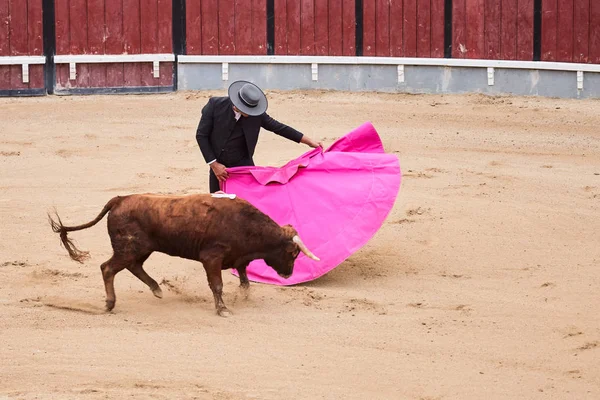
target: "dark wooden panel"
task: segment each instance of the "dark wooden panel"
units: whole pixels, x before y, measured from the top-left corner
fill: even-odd
[[[45,86],[44,65],[29,65],[29,89],[43,89]]]
[[[252,46],[253,54],[262,55],[267,55],[267,0],[252,0]]]
[[[321,56],[329,55],[329,9],[328,2],[315,0],[315,14],[314,18],[315,34],[315,54]]]
[[[344,56],[356,56],[356,23],[355,4],[354,0],[343,0],[342,6],[343,20],[342,22],[343,26],[342,39],[343,43],[343,47],[342,51]]]
[[[541,61],[556,61],[557,52],[557,23],[558,17],[557,0],[542,0],[542,42]]]
[[[122,54],[124,50],[123,19],[123,0],[105,0],[106,9],[105,10],[106,35],[105,50],[107,54]],[[106,66],[106,86],[111,87],[119,87],[124,85],[124,68],[123,64],[111,64]]]
[[[517,0],[502,0],[502,14],[501,37],[501,59],[514,60],[517,58],[517,31],[518,9],[518,4]]]
[[[534,0],[519,0],[518,5],[517,30],[517,54],[516,59],[524,61],[533,61],[533,44],[534,38],[533,29],[534,7]],[[571,54],[572,52],[572,45],[571,47]],[[571,41],[572,39],[572,33],[571,35]]]
[[[28,0],[28,19],[27,23],[28,27],[28,55],[43,55],[43,45],[42,2],[41,0]]]
[[[591,1],[590,6],[590,23],[589,56],[589,62],[597,64],[600,64],[600,3],[597,1]]]
[[[574,7],[574,44],[573,61],[578,62],[587,63],[589,59],[589,48],[590,26],[590,0],[575,0]],[[595,30],[599,29],[600,25],[596,25]]]
[[[287,19],[287,0],[274,0],[274,17],[275,39],[275,46],[274,53],[277,55],[287,55],[288,50],[287,43],[288,22]]]
[[[570,62],[573,60],[574,42],[574,0],[558,0],[557,9],[558,7],[557,34],[557,61],[566,62]]]
[[[69,0],[55,0],[56,42],[56,54],[69,54],[70,50],[70,42],[69,31],[70,27],[69,16]]]
[[[202,0],[201,6],[202,12],[202,19],[201,23],[202,31],[202,54],[209,55],[215,55],[219,54],[219,37],[218,33],[219,29],[218,8],[218,0]]]
[[[444,30],[445,22],[445,18],[444,14],[445,10],[445,0],[431,0],[431,57],[440,58],[444,58],[444,49],[445,35]]]
[[[141,24],[140,26],[141,16],[140,3],[135,0],[123,0],[123,31],[125,50],[128,54],[141,54]],[[141,86],[141,65],[138,63],[124,63],[124,86]]]
[[[219,24],[218,28],[219,48],[219,54],[226,55],[230,55],[235,54],[235,9],[232,2],[220,2],[218,10],[218,18]]]
[[[300,17],[301,27],[301,41],[300,54],[305,55],[315,55],[315,44],[314,7],[314,0],[301,0],[301,13]]]
[[[10,33],[9,16],[9,0],[0,0],[0,56],[6,56],[10,55],[10,48],[9,37]],[[1,86],[2,74],[9,70],[3,66],[0,66],[0,84]],[[7,89],[9,87],[0,87],[0,88]]]
[[[376,18],[376,0],[363,0],[363,56],[376,56],[376,27],[377,23]]]
[[[287,48],[288,46],[287,55],[300,55],[301,41],[300,39],[301,35],[301,4],[300,0],[287,0]]]
[[[466,50],[467,48],[466,58],[475,59],[481,59],[484,53],[485,25],[484,27],[485,21],[484,0],[466,0]]]
[[[249,55],[253,53],[252,42],[252,2],[247,0],[235,0],[234,4],[235,6],[234,24],[235,28],[235,54],[242,55]],[[221,2],[219,7],[223,7],[223,2]]]
[[[69,32],[70,40],[70,54],[74,54],[76,55],[88,53],[89,49],[88,47],[87,14],[87,5],[85,0],[70,0],[69,5],[69,12],[70,28]],[[70,82],[78,87],[89,87],[89,66],[85,64],[77,64],[77,70],[76,81]]]
[[[160,53],[173,53],[173,48],[172,15],[172,7],[173,3],[172,0],[157,0],[158,24],[158,46],[157,51]]]
[[[159,86],[172,86],[173,84],[173,77],[174,73],[173,64],[172,62],[161,62],[159,66],[160,72]]]
[[[431,0],[418,0],[417,5],[417,57],[431,57]]]
[[[404,28],[403,11],[403,1],[392,1],[390,5],[390,52],[391,56],[396,57],[402,57],[404,54],[403,29]]]
[[[403,34],[403,51],[405,57],[417,57],[417,0],[405,0],[403,5],[404,9]]]
[[[497,0],[485,0],[485,45],[483,58],[490,59],[500,59],[501,39],[500,35],[501,29],[501,2]]]
[[[192,55],[198,55],[202,54],[202,33],[201,4],[201,0],[186,0],[186,38],[187,54]]]
[[[141,53],[146,54],[153,54],[158,52],[158,5],[157,0],[149,0],[140,2],[140,15]],[[158,86],[159,82],[159,79],[153,76],[153,64],[145,62],[140,64],[141,68],[141,86]]]

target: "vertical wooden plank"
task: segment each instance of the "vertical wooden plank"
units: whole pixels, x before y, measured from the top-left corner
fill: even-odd
[[[431,0],[418,0],[417,5],[417,57],[431,57]]]
[[[141,15],[140,4],[138,0],[123,0],[123,37],[125,52],[127,54],[141,54]],[[142,71],[140,63],[124,63],[124,85],[128,87],[137,87],[141,86],[141,77]]]
[[[376,0],[363,0],[363,56],[376,56],[376,28],[377,24],[376,17]]]
[[[235,40],[236,42],[235,31],[235,22],[236,10],[235,3],[233,3],[229,0],[219,0],[218,5],[218,19],[219,23],[218,28],[219,54],[226,55],[233,55],[236,51]]]
[[[287,33],[288,29],[287,24],[287,0],[274,0],[274,12],[275,46],[274,51],[275,55],[287,55]]]
[[[342,0],[342,26],[343,24],[342,33],[342,51],[344,56],[356,56],[356,21],[355,4],[354,0]]]
[[[467,37],[466,14],[466,0],[453,0],[452,21],[452,58],[465,58],[467,51]]]
[[[301,45],[301,5],[300,0],[287,0],[287,39],[288,55],[299,55],[301,51],[300,49]]]
[[[431,57],[438,58],[444,58],[445,33],[444,29],[445,23],[445,0],[431,0]]]
[[[87,0],[88,36],[88,46],[90,54],[105,54],[105,0]],[[102,64],[90,64],[88,67],[89,73],[90,87],[106,87],[106,65]]]
[[[9,23],[10,19],[9,12],[9,0],[0,0],[0,56],[6,56],[10,55],[10,45],[9,41],[10,35],[10,27]]]
[[[301,0],[301,13],[300,17],[301,27],[300,31],[301,35],[300,39],[301,41],[300,54],[305,55],[315,55],[315,35],[314,16],[315,18],[314,0]]]
[[[343,0],[329,0],[328,21],[328,55],[333,56],[342,56],[343,54]]]
[[[106,35],[105,50],[106,54],[123,54],[124,50],[123,21],[123,0],[105,0],[105,29]],[[120,87],[124,86],[124,68],[123,64],[109,64],[106,68],[106,87]]]
[[[219,39],[218,0],[202,0],[201,5],[202,15],[201,20],[202,36],[202,54],[209,55],[219,55]]]
[[[557,16],[558,18],[557,0],[542,0],[542,18],[541,61],[556,61],[557,41]]]
[[[158,4],[157,0],[146,0],[140,2],[141,54],[153,54],[157,53],[158,47]],[[141,71],[141,86],[158,86],[159,78],[154,78],[153,73],[153,67],[152,63],[147,62],[143,63],[140,63]]]
[[[501,36],[501,58],[508,60],[515,60],[517,56],[517,33],[518,13],[517,0],[502,0],[502,13]]]
[[[573,60],[574,40],[574,0],[558,0],[557,40],[557,61],[566,62],[570,62]]]
[[[327,1],[320,0],[315,0],[315,16],[314,20],[315,32],[315,54],[317,55],[324,56],[329,54],[329,6]]]
[[[158,10],[158,45],[157,52],[165,54],[173,52],[172,18],[172,0],[158,0],[157,8]],[[158,81],[159,86],[173,86],[173,63],[166,63],[160,62],[159,67],[160,77]]]
[[[481,59],[484,52],[484,45],[485,31],[484,26],[485,22],[484,5],[484,0],[466,0],[466,51],[466,58],[475,59]]]
[[[400,57],[404,56],[403,31],[404,26],[403,11],[403,0],[392,1],[390,5],[390,52],[392,57]]]
[[[89,52],[88,43],[88,27],[87,4],[85,0],[70,0],[70,6],[69,10],[70,16],[70,48],[71,54],[86,54]],[[89,76],[90,72],[89,65],[83,64],[77,64],[77,77],[75,82],[77,87],[83,88],[90,87],[90,81]]]
[[[533,33],[534,4],[534,0],[519,0],[518,3],[517,30],[517,56],[515,57],[519,60],[528,61],[533,61],[533,44],[534,40]],[[573,36],[571,31],[571,49],[570,47],[571,55],[573,49],[572,44]],[[571,19],[571,28],[572,26],[572,17]]]
[[[252,2],[248,0],[235,0],[231,3],[235,8],[234,30],[235,34],[235,54],[240,55],[248,55],[252,54]]]
[[[500,59],[500,50],[501,4],[498,0],[485,0],[485,45],[483,58],[490,59]]]
[[[405,57],[417,57],[417,0],[404,0],[404,9],[403,32],[403,51]]]
[[[56,54],[62,55],[69,54],[70,50],[70,43],[69,30],[70,26],[69,17],[69,0],[55,0],[55,18],[56,40]],[[63,64],[56,64],[56,82],[58,87],[67,87],[69,83],[68,66]]]
[[[9,16],[9,0],[0,0],[0,56],[10,56],[10,46],[9,39],[10,35]],[[10,89],[10,76],[11,70],[9,66],[0,65],[0,90],[5,89]]]
[[[252,0],[252,45],[251,43],[252,54],[261,55],[267,55],[267,0]]]
[[[390,56],[391,52],[390,45],[390,34],[389,30],[390,26],[390,0],[376,0],[375,7],[375,25],[376,29],[375,36],[375,54],[378,56]]]
[[[42,0],[28,0],[28,20],[27,24],[28,28],[28,55],[43,55],[43,41],[42,8]]]
[[[10,23],[9,21],[10,29],[9,37],[10,49],[10,55],[14,56],[27,55],[28,51],[27,7],[27,2],[20,0],[10,0]],[[22,70],[20,65],[14,65],[10,67],[10,86],[14,89],[21,89],[28,88],[28,84],[22,82]]]
[[[589,59],[589,46],[590,24],[590,0],[575,0],[574,5],[574,45],[573,60],[574,62],[587,63]],[[599,25],[595,25],[595,30],[599,30]]]
[[[600,64],[600,3],[597,1],[590,1],[590,26],[589,53],[589,58],[588,62],[598,64]]]
[[[186,0],[186,49],[188,55],[198,55],[202,54],[201,13],[201,0]]]
[[[43,41],[42,8],[42,4],[41,0],[28,0],[28,55],[43,55]],[[43,65],[31,65],[29,68],[29,88],[44,88],[44,82]]]

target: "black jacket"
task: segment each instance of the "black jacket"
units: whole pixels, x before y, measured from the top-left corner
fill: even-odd
[[[197,129],[196,138],[201,151],[204,158],[207,163],[215,159],[217,159],[232,132],[236,122],[232,103],[228,97],[211,97],[202,110],[202,115]],[[298,142],[302,139],[303,135],[302,133],[272,118],[266,113],[259,116],[251,116],[245,117],[241,116],[239,121],[242,125],[248,149],[248,155],[252,158],[257,144],[259,133],[261,127],[293,141]]]

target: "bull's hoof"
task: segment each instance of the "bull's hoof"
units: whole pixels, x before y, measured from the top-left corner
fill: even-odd
[[[115,304],[115,301],[107,300],[106,301],[106,310],[107,312],[111,312],[114,308]]]
[[[162,299],[163,298],[163,294],[162,290],[158,287],[157,288],[152,290],[152,294],[153,293],[155,297]]]
[[[224,308],[217,310],[218,315],[222,317],[228,317],[232,316],[232,314],[227,308]]]

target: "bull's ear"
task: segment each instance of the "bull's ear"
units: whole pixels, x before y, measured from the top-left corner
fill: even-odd
[[[292,225],[288,224],[284,226],[283,225],[282,229],[285,237],[290,239],[297,235],[297,231],[294,229]]]

